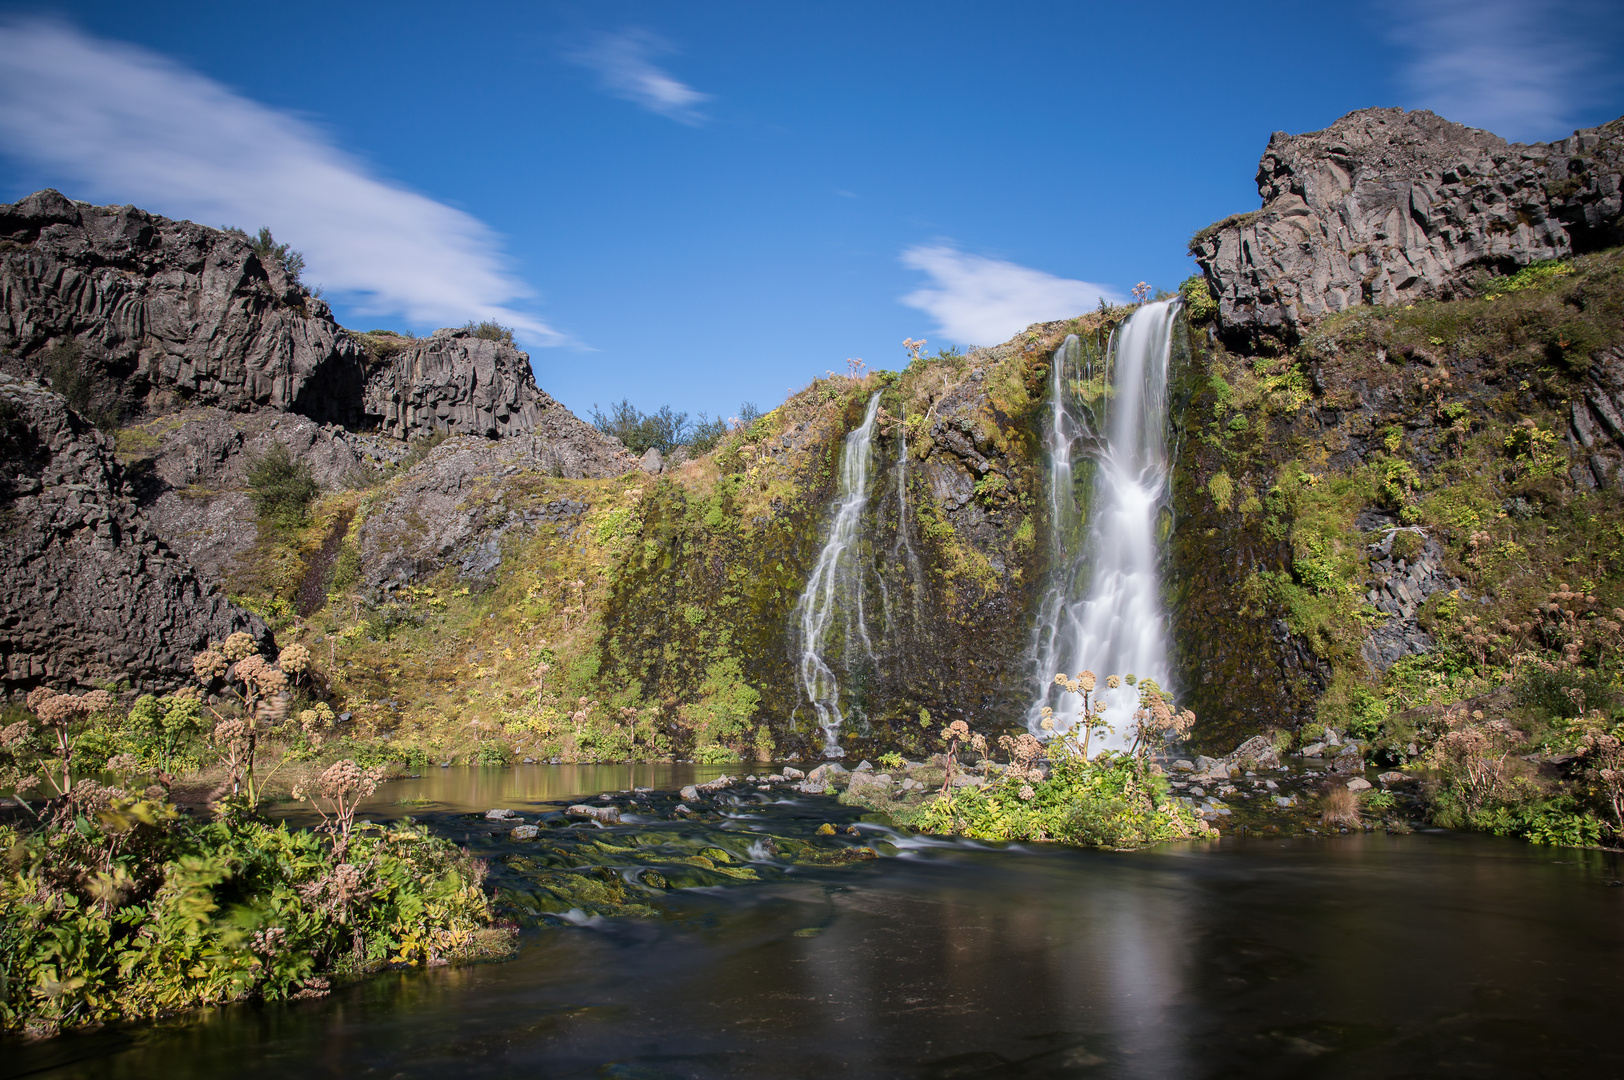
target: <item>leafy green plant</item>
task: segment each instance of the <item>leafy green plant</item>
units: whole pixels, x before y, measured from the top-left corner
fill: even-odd
[[[1179,293],[1184,299],[1186,316],[1193,325],[1201,325],[1210,322],[1218,313],[1219,305],[1212,295],[1210,288],[1202,275],[1196,274],[1186,279],[1180,284]]]
[[[491,909],[480,886],[484,868],[451,844],[406,821],[386,828],[349,821],[347,834],[334,827],[324,836],[228,811],[207,822],[194,821],[167,805],[86,783],[72,792],[52,821],[29,830],[0,825],[0,849],[6,852],[0,884],[0,1023],[38,1036],[119,1020],[141,1020],[219,1002],[321,997],[334,982],[392,965],[411,966],[506,954],[510,935],[494,929]]]
[[[274,443],[263,453],[248,460],[248,479],[251,497],[261,519],[281,527],[293,527],[304,521],[308,507],[320,490],[307,463],[295,459],[283,443]]]

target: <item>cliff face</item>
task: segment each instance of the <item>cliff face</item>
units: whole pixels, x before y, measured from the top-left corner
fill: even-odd
[[[479,338],[467,330],[444,329],[427,338],[416,339],[375,367],[365,380],[364,409],[370,423],[376,423],[384,433],[402,439],[437,430],[488,437],[529,434],[547,415],[567,411],[536,386],[528,356],[506,342]]]
[[[1550,144],[1511,144],[1488,132],[1464,127],[1422,110],[1368,109],[1349,114],[1321,132],[1272,135],[1256,176],[1263,209],[1226,220],[1198,234],[1191,245],[1219,304],[1219,329],[1232,344],[1261,332],[1293,340],[1305,322],[1361,305],[1393,305],[1466,296],[1474,278],[1624,243],[1624,118]]]
[[[238,410],[262,407],[302,413],[322,421],[359,421],[365,352],[332,318],[327,306],[287,279],[280,266],[265,266],[244,239],[224,231],[155,216],[131,207],[96,207],[69,200],[49,189],[0,208],[0,348],[12,354],[13,375],[40,375],[49,348],[76,345],[91,373],[112,385],[126,412],[162,412],[187,403]]]
[[[0,375],[0,531],[0,689],[17,692],[45,683],[60,687],[126,680],[135,687],[172,688],[191,679],[191,657],[208,643],[243,629],[269,645],[269,635],[262,620],[232,605],[157,537],[139,510],[107,436],[98,433],[64,406],[62,400],[36,383]]]

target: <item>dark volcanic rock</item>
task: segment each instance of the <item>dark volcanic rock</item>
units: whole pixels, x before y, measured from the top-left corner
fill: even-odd
[[[564,498],[545,508],[511,513],[496,496],[504,479],[527,471],[572,478],[617,476],[637,467],[637,459],[553,402],[552,409],[542,414],[537,434],[501,440],[456,438],[437,447],[369,511],[359,533],[366,585],[371,590],[390,590],[456,561],[466,576],[483,580],[501,564],[501,537],[512,528],[553,527],[565,532],[576,527],[588,504]]]
[[[1363,304],[1387,305],[1457,297],[1483,272],[1507,272],[1528,264],[1624,243],[1620,176],[1624,169],[1624,118],[1550,144],[1510,144],[1494,134],[1452,123],[1424,110],[1368,109],[1348,114],[1323,131],[1294,136],[1282,132],[1272,135],[1256,176],[1264,208],[1226,221],[1197,235],[1191,247],[1220,303],[1220,323],[1229,338],[1265,331],[1290,336],[1303,321]]]
[[[369,373],[365,393],[366,413],[380,424],[384,433],[403,439],[437,430],[488,437],[528,434],[539,426],[544,415],[564,408],[536,386],[528,355],[506,342],[483,339],[464,329],[443,329],[428,338],[417,339]]]
[[[61,399],[35,383],[0,375],[0,512],[4,541],[0,551],[0,687],[10,693],[46,683],[63,689],[123,679],[140,688],[172,688],[191,679],[191,655],[213,640],[244,629],[269,647],[270,635],[259,618],[236,607],[203,581],[152,532],[132,497],[108,440],[67,409]]]
[[[132,207],[94,207],[45,189],[11,205],[0,204],[0,348],[16,355],[8,367],[16,375],[38,376],[49,348],[71,342],[78,345],[92,374],[116,384],[125,408],[162,413],[177,404],[215,405],[232,410],[268,407],[338,422],[359,421],[366,351],[333,320],[326,304],[289,279],[280,266],[263,264],[243,238],[221,230],[155,216]]]
[[[187,558],[207,582],[221,583],[234,560],[254,547],[257,539],[256,511],[247,487],[252,462],[278,444],[287,448],[292,459],[310,467],[312,478],[324,489],[364,485],[408,452],[399,440],[351,432],[334,424],[322,425],[300,415],[264,410],[240,414],[214,408],[197,408],[157,418],[119,432],[120,453],[148,523],[171,549]]]

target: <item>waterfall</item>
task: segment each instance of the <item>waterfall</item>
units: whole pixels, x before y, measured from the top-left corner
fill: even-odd
[[[1056,731],[1068,730],[1077,720],[1081,702],[1053,685],[1054,674],[1094,670],[1103,692],[1105,676],[1133,673],[1170,688],[1169,646],[1160,596],[1158,519],[1170,489],[1170,456],[1167,443],[1167,373],[1178,300],[1144,304],[1114,334],[1097,369],[1076,336],[1068,336],[1053,361],[1051,410],[1046,438],[1050,462],[1051,574],[1039,614],[1034,643],[1034,695],[1025,722],[1036,735],[1043,706],[1053,707]],[[1090,747],[1122,747],[1138,692],[1125,686],[1103,694],[1108,706],[1105,718],[1117,734],[1095,739]],[[1074,463],[1084,464],[1076,477]]]
[[[842,755],[837,739],[844,719],[840,706],[840,687],[834,664],[847,674],[865,661],[870,670],[876,659],[865,618],[862,550],[860,546],[862,520],[867,503],[873,432],[881,398],[877,391],[868,403],[862,424],[846,436],[841,458],[839,484],[829,534],[792,616],[792,629],[798,632],[799,652],[798,674],[801,688],[815,710],[828,758]]]

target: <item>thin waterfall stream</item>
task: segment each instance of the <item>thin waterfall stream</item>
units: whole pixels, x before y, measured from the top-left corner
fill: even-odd
[[[829,534],[790,620],[799,648],[797,671],[801,688],[814,709],[824,737],[824,756],[841,757],[838,739],[843,718],[839,672],[850,675],[855,661],[875,665],[876,657],[865,616],[863,570],[860,545],[862,522],[868,501],[874,428],[881,402],[878,391],[869,400],[861,425],[846,435],[842,451],[839,481]]]
[[[1053,684],[1055,674],[1092,670],[1099,676],[1107,709],[1104,719],[1117,732],[1093,743],[1100,748],[1120,747],[1139,697],[1131,686],[1103,690],[1105,676],[1132,674],[1170,688],[1170,653],[1160,587],[1158,522],[1169,493],[1171,458],[1168,446],[1167,377],[1178,299],[1145,304],[1114,333],[1097,370],[1076,335],[1066,338],[1052,364],[1052,402],[1045,443],[1050,458],[1051,575],[1038,611],[1033,650],[1033,695],[1026,719],[1028,729],[1039,736],[1042,708],[1052,707],[1056,732],[1068,731],[1079,719],[1080,701]]]

